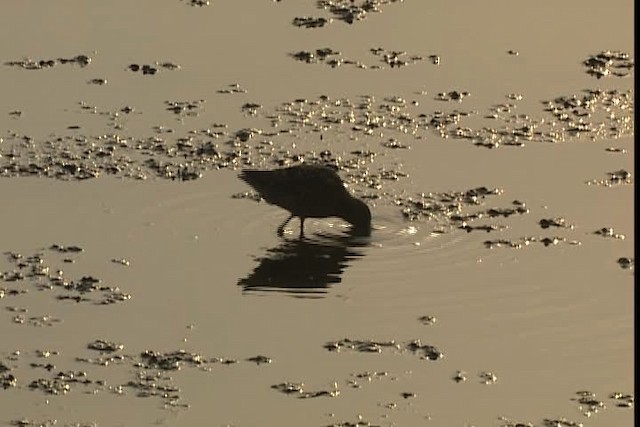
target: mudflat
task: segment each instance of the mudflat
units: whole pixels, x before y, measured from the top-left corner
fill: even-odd
[[[72,0],[64,3],[16,2],[1,5],[0,110],[0,424],[34,426],[212,425],[217,426],[631,426],[634,421],[634,49],[633,1],[541,3],[537,2],[303,1],[220,2],[176,0],[89,2]],[[371,236],[352,236],[349,223],[336,217],[306,219],[302,239],[295,219],[278,235],[275,229],[290,213],[268,203],[239,177],[243,170],[284,168],[301,164],[321,164],[336,170],[348,193],[366,204],[372,215]]]

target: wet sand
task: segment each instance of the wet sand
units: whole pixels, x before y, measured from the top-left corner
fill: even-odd
[[[27,2],[2,6],[4,47],[0,68],[0,194],[3,200],[0,246],[0,424],[9,425],[415,426],[628,426],[634,422],[634,113],[633,2],[568,2],[559,6],[373,1],[379,11],[353,8],[364,2],[207,2],[166,1],[90,5],[77,1],[63,8]],[[305,161],[334,165],[350,191],[370,205],[374,228],[371,238],[349,239],[347,223],[334,218],[305,221],[305,240],[298,240],[298,220],[292,220],[282,238],[275,234],[288,212],[263,202],[237,175],[242,168],[275,168]]]

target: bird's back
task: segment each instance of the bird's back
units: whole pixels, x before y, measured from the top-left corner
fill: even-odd
[[[325,166],[303,164],[281,169],[269,170],[245,170],[241,172],[240,177],[257,191],[267,202],[281,207],[300,217],[326,217],[336,215],[340,208],[341,203],[345,197],[351,197],[345,188],[340,178],[334,170]]]

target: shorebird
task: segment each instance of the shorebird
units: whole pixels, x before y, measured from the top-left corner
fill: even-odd
[[[351,195],[336,172],[332,168],[320,165],[302,164],[295,166],[272,170],[245,170],[240,173],[239,178],[246,182],[257,191],[265,201],[285,209],[290,212],[290,216],[278,227],[277,232],[280,237],[284,234],[284,228],[293,217],[300,217],[300,237],[304,237],[304,222],[306,218],[340,217],[351,224],[353,233],[359,235],[369,235],[371,231],[371,214],[367,204]]]

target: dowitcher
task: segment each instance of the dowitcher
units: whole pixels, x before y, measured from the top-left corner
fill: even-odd
[[[301,164],[295,166],[272,170],[244,170],[238,176],[256,190],[265,201],[285,209],[290,212],[290,216],[277,228],[278,236],[284,235],[284,228],[293,217],[298,217],[300,221],[300,237],[304,236],[304,222],[306,218],[315,218],[338,217],[352,224],[352,233],[358,235],[369,235],[371,231],[371,214],[367,205],[362,201],[351,195],[334,169],[320,165]]]

